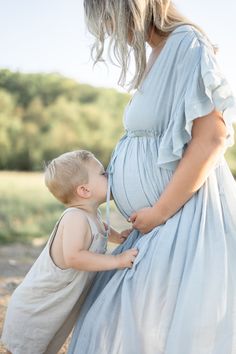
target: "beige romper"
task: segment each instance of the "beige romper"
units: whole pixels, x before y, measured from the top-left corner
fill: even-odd
[[[79,271],[71,268],[64,270],[55,265],[50,255],[50,247],[56,234],[60,222],[66,212],[74,212],[76,208],[67,208],[56,224],[52,233],[44,249],[22,282],[13,293],[7,311],[1,340],[9,351],[10,350],[13,354],[48,354],[56,353],[64,342],[71,330],[78,315],[79,309],[96,273],[92,272]],[[92,240],[89,250],[98,253],[105,253],[107,248],[107,239],[106,235],[99,232],[96,224],[90,218],[87,213],[81,210],[86,216],[91,228]]]

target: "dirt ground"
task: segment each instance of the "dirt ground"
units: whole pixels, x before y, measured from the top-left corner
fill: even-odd
[[[41,251],[44,245],[41,240],[35,240],[34,245],[26,245],[16,244],[8,246],[1,246],[0,249],[0,333],[1,335],[3,322],[8,303],[10,296],[13,291],[21,281],[30,268],[32,264],[37,257]],[[65,354],[68,346],[68,341],[59,352],[61,354]],[[6,353],[1,343],[0,342],[0,354]]]

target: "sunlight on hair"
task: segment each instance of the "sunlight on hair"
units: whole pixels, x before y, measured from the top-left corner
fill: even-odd
[[[76,187],[83,183],[87,183],[88,179],[88,173],[86,167],[87,162],[94,158],[94,156],[91,152],[84,150],[78,150],[76,151],[68,152],[61,155],[50,162],[45,166],[45,183],[48,188],[53,195],[60,201],[64,204],[69,204],[75,194]]]
[[[96,63],[103,60],[104,48],[104,41],[109,37],[108,55],[112,62],[117,61],[121,68],[121,72],[118,83],[122,86],[128,86],[129,90],[138,88],[143,78],[146,67],[146,43],[149,37],[150,30],[153,26],[160,36],[166,37],[176,28],[181,25],[186,24],[195,26],[199,31],[203,32],[200,28],[185,17],[178,11],[170,0],[130,0],[126,1],[108,0],[84,0],[85,18],[88,29],[95,38],[95,41],[91,51],[93,59]],[[134,56],[135,70],[133,77],[127,84],[128,69],[132,54]]]

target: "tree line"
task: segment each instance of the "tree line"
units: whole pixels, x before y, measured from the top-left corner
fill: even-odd
[[[80,84],[74,80],[65,77],[56,73],[46,74],[28,74],[2,69],[0,73],[0,170],[24,170],[29,171],[42,170],[44,161],[48,161],[66,151],[78,149],[86,149],[91,151],[107,166],[111,152],[123,132],[122,117],[125,106],[129,99],[129,95],[120,93],[113,89],[97,88],[84,84]],[[232,171],[236,176],[236,145],[227,151],[226,156]]]
[[[56,73],[48,74],[28,74],[6,70],[0,70],[0,169],[33,171],[42,169],[43,163],[66,151],[77,149],[84,149],[91,150],[104,164],[108,163],[111,152],[122,133],[122,116],[124,108],[129,99],[129,95],[120,93],[113,89],[97,88],[84,84],[80,84],[73,80],[62,76]]]

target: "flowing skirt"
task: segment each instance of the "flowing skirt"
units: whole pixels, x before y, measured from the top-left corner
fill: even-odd
[[[236,354],[236,188],[236,184],[227,164],[223,163],[214,170],[200,189],[179,211],[164,224],[157,227],[147,234],[142,235],[135,229],[125,243],[115,249],[114,255],[132,247],[137,247],[139,252],[132,269],[101,272],[97,276],[93,286],[83,306],[75,328],[69,350],[69,354],[204,354]]]

